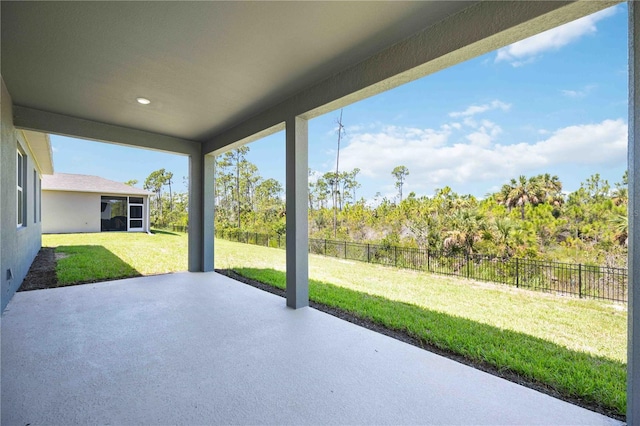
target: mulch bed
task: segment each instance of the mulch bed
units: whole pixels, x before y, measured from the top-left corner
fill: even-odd
[[[41,289],[53,288],[57,287],[57,279],[55,271],[56,265],[56,259],[55,248],[47,247],[42,247],[33,262],[25,278],[18,291],[25,291]]]
[[[311,301],[309,305],[313,308],[357,325],[440,355],[488,373],[566,401],[620,420],[624,421],[625,417],[609,411],[601,407],[586,403],[579,399],[566,397],[558,393],[555,389],[540,383],[528,380],[511,371],[500,370],[486,363],[472,361],[452,352],[439,348],[412,336],[404,331],[391,329],[369,320],[358,317],[349,312],[330,306]],[[25,291],[58,287],[55,270],[57,261],[55,248],[43,247],[39,252],[31,266],[29,271],[18,291]],[[263,283],[243,277],[232,270],[224,269],[216,269],[216,272],[248,285],[284,298],[286,295],[285,291]]]

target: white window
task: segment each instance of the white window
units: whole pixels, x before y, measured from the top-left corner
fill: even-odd
[[[37,212],[38,184],[38,179],[37,172],[34,168],[33,173],[33,222],[36,223],[38,218]]]
[[[26,182],[26,166],[25,162],[26,158],[22,152],[18,149],[17,154],[17,223],[17,227],[26,226],[25,215],[26,217],[26,198],[25,194],[26,190],[25,186]]]
[[[40,222],[42,221],[41,217],[42,213],[42,195],[41,182],[41,178],[38,178],[38,221]]]

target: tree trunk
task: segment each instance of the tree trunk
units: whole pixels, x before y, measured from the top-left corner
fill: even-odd
[[[236,160],[236,194],[237,226],[239,230],[241,228],[240,205],[240,200],[239,196],[240,190],[240,179],[239,174],[240,172],[239,155],[237,155]]]

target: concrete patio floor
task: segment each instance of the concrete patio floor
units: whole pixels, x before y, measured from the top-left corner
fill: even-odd
[[[1,322],[1,419],[3,425],[70,424],[504,424],[622,424],[617,421],[452,361],[310,308],[295,310],[286,308],[284,299],[214,273],[180,273],[71,287],[17,293],[4,312]]]

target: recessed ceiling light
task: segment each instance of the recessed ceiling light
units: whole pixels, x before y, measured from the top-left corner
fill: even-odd
[[[137,102],[143,105],[147,105],[150,104],[151,101],[148,99],[143,97],[139,97],[135,99],[137,100]]]

